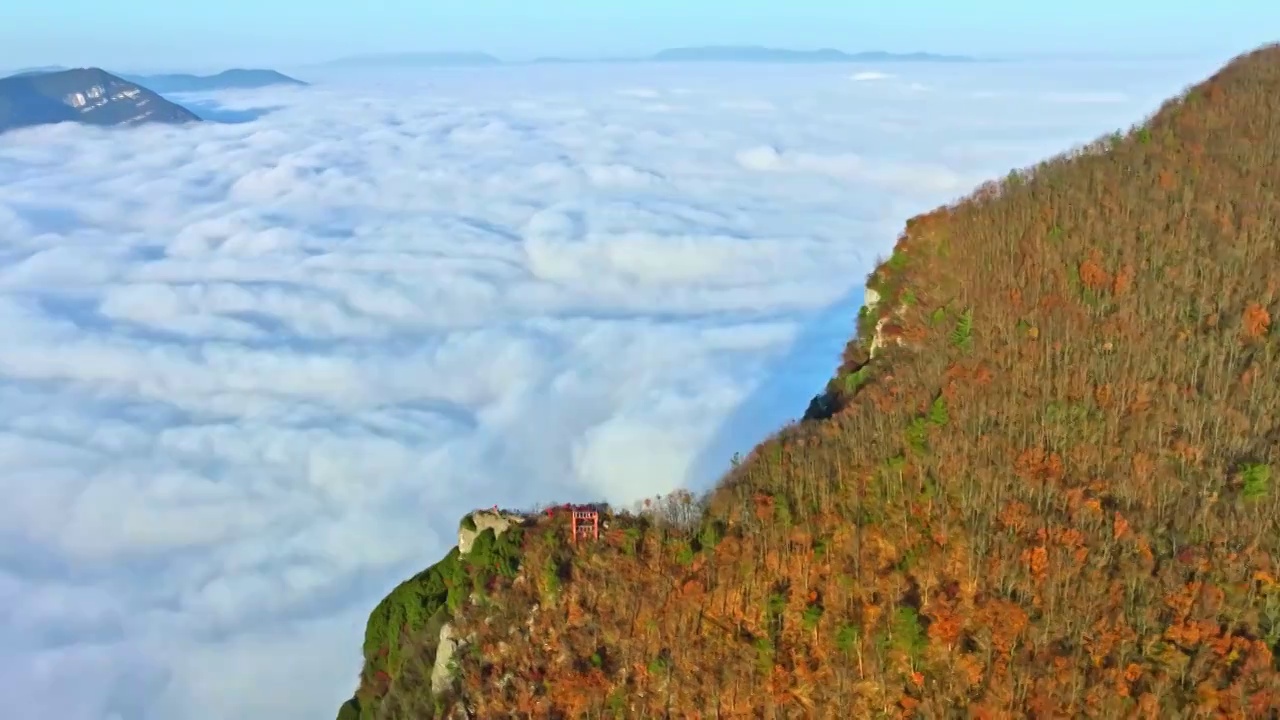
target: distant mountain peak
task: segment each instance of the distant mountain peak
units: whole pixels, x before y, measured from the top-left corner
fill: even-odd
[[[96,67],[89,67],[46,72],[33,72],[0,79],[0,132],[23,127],[69,122],[101,126],[134,125],[148,123],[174,124],[200,121],[199,117],[187,109],[168,101],[149,89]]]

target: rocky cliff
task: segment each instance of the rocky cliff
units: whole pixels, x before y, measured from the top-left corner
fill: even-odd
[[[374,717],[382,699],[402,677],[431,687],[428,699],[443,695],[453,687],[457,653],[466,647],[467,638],[458,634],[451,619],[467,605],[482,600],[498,575],[514,579],[520,565],[519,551],[523,541],[523,530],[534,523],[537,517],[493,510],[471,512],[459,522],[458,543],[442,560],[395,588],[371,614],[366,628],[365,665],[358,691],[339,711],[340,720]]]

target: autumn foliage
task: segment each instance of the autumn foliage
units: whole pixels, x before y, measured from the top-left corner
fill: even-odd
[[[967,199],[910,221],[893,254],[868,281],[882,298],[849,347],[823,399],[823,416],[786,427],[751,452],[705,499],[681,495],[679,520],[617,515],[599,543],[572,545],[552,525],[525,530],[519,570],[458,610],[456,622],[472,639],[460,656],[454,689],[435,699],[423,682],[396,677],[381,694],[376,717],[585,718],[1277,718],[1280,703],[1280,337],[1272,323],[1280,304],[1280,46],[1239,57],[1211,78],[1168,102],[1144,124],[982,187]],[[870,329],[885,316],[905,341],[870,354]]]

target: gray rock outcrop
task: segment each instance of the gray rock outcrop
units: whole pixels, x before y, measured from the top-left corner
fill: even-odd
[[[520,523],[522,518],[517,515],[486,510],[471,513],[463,519],[458,532],[458,549],[461,556],[469,553],[476,537],[486,529],[493,529],[496,536],[499,536],[512,526]]]
[[[437,647],[435,661],[431,674],[431,682],[432,692],[438,695],[448,690],[453,680],[453,671],[451,664],[460,644],[459,640],[454,637],[454,629],[451,623],[446,623],[441,627],[439,642]]]

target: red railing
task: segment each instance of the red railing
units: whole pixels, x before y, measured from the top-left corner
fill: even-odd
[[[586,539],[599,540],[599,512],[592,510],[573,510],[571,517],[571,541],[576,542],[580,539]]]
[[[601,526],[599,510],[594,506],[588,505],[576,505],[567,503],[557,506],[547,507],[544,511],[549,519],[562,511],[570,514],[570,539],[573,543],[583,539],[599,540]]]

